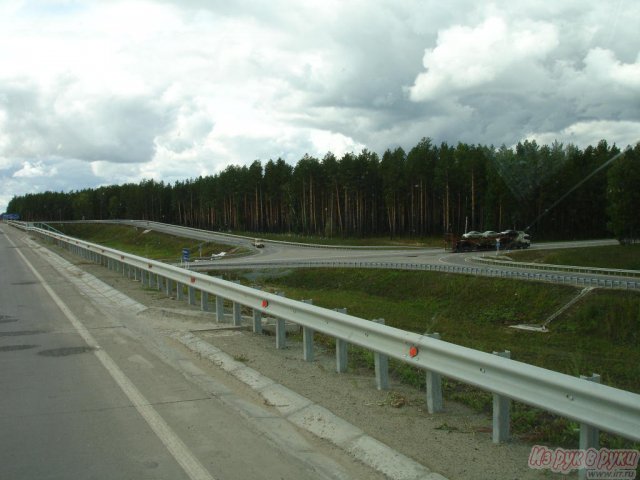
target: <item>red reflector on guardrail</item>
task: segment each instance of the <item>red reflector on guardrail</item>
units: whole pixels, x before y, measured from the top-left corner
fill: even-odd
[[[409,350],[409,356],[412,358],[418,355],[418,348],[415,346],[411,346]]]
[[[191,283],[195,283],[196,282],[196,278],[194,277],[190,277],[190,281]]]
[[[263,300],[261,304],[263,308],[265,308],[269,306],[269,302],[267,300]]]

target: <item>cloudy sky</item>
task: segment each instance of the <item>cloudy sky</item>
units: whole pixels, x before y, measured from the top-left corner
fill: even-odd
[[[64,191],[151,178],[168,182],[215,173],[230,165],[281,157],[293,164],[306,153],[321,157],[329,150],[338,155],[366,148],[379,153],[399,145],[409,150],[424,136],[440,141],[512,145],[526,138],[549,144],[555,140],[584,147],[603,138],[622,147],[640,141],[640,2],[636,0],[513,0],[490,2],[464,0],[166,0],[148,1],[0,0],[0,213],[13,195],[48,190]]]

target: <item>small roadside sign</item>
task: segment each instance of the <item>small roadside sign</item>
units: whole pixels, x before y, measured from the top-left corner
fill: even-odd
[[[182,251],[182,261],[185,262],[189,262],[190,256],[190,250],[187,248],[183,248]]]

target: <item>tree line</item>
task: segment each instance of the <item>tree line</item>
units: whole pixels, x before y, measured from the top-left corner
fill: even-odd
[[[101,219],[144,219],[207,229],[333,236],[428,236],[469,231],[523,229],[538,219],[529,231],[539,238],[592,238],[610,235],[633,238],[638,235],[640,218],[635,209],[640,203],[640,142],[610,166],[596,174],[554,208],[546,211],[553,202],[620,151],[603,140],[596,145],[580,149],[572,145],[539,145],[534,141],[519,142],[514,148],[442,143],[436,146],[430,138],[424,138],[407,152],[400,147],[386,150],[381,156],[366,149],[357,154],[348,152],[340,158],[329,152],[321,159],[306,155],[293,166],[279,158],[265,163],[256,160],[250,166],[230,166],[218,174],[169,183],[152,180],[67,192],[45,192],[13,197],[6,211],[19,214],[26,221]]]

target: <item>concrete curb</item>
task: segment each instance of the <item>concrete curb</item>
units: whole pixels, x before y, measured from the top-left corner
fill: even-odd
[[[448,480],[441,475],[430,470],[417,462],[394,450],[385,444],[366,434],[360,429],[307,398],[281,385],[235,359],[191,333],[179,333],[172,336],[192,351],[207,359],[257,392],[264,400],[266,404],[277,409],[283,417],[298,427],[328,441],[346,451],[366,465],[384,474],[394,480]]]

